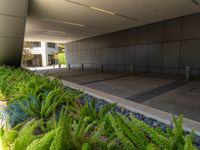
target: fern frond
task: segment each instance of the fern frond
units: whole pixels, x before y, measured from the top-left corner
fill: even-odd
[[[114,131],[115,131],[115,133],[117,136],[119,140],[123,145],[123,146],[127,148],[127,150],[135,150],[137,149],[131,141],[123,134],[122,129],[118,127],[117,123],[113,115],[111,113],[108,115],[112,126]]]
[[[16,150],[25,150],[27,147],[29,145],[36,139],[40,137],[39,135],[34,135],[34,130],[35,130],[37,126],[39,126],[41,122],[39,121],[34,120],[30,121],[26,124],[24,126],[19,133],[17,139],[15,141],[13,149]]]
[[[184,146],[184,150],[197,150],[197,148],[193,146],[192,142],[193,140],[194,131],[192,131],[188,136],[187,134],[185,138],[184,139],[185,143]]]
[[[160,146],[160,148],[165,149],[170,149],[172,148],[172,144],[169,139],[157,133],[154,129],[150,127],[145,123],[141,121],[140,121],[133,117],[133,115],[130,115],[131,120],[147,134],[147,136],[149,136],[153,142]]]
[[[57,131],[58,130],[53,130],[45,134],[42,138],[34,140],[26,149],[27,150],[48,150],[52,142]]]

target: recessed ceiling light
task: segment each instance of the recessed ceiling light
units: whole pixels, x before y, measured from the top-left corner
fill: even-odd
[[[115,13],[113,12],[102,9],[95,7],[92,6],[89,8],[99,11],[113,15],[115,15]]]
[[[75,26],[81,26],[81,27],[85,26],[85,25],[77,23],[71,22],[61,21],[47,18],[46,18],[43,20],[47,21],[61,23]]]
[[[81,3],[71,0],[66,0],[64,1],[68,2],[78,5],[92,9],[98,11],[113,15],[124,18],[135,21],[138,21],[138,19],[131,17],[116,13],[103,9],[96,7]]]
[[[67,33],[63,31],[51,30],[46,30],[49,32],[61,33],[65,33],[63,34]]]

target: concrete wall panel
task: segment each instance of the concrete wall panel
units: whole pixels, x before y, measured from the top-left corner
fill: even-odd
[[[165,22],[164,27],[164,40],[167,41],[176,41],[181,39],[181,18],[176,19],[170,20]]]
[[[78,49],[81,49],[81,51],[76,51],[76,53],[68,52],[73,57],[73,63],[79,63],[87,62],[97,64],[105,64],[105,70],[122,71],[126,71],[128,67],[130,70],[130,63],[135,65],[136,72],[151,72],[173,74],[185,74],[185,65],[191,65],[193,69],[192,73],[196,75],[200,74],[200,27],[200,13],[184,17],[181,17],[173,19],[140,27],[129,29],[108,34],[99,36],[92,38],[81,40],[81,42],[76,41],[66,45],[72,45],[78,43]],[[79,61],[77,56],[81,54],[81,58]],[[81,43],[87,43],[85,44],[79,44]],[[71,49],[77,49],[76,47]]]
[[[0,48],[0,52],[1,56],[0,61],[0,65],[2,64],[16,66],[20,66],[21,64],[21,60],[23,44],[24,35],[25,27],[25,23],[27,11],[27,0],[0,0]]]
[[[23,42],[23,38],[14,38],[0,37],[0,53],[5,53],[15,55],[17,51],[21,50],[20,51],[20,53],[22,53],[21,48],[22,50]]]
[[[123,65],[127,64],[126,63],[126,47],[119,47],[118,51],[119,49],[119,59],[118,57],[119,61],[118,64]]]
[[[196,68],[200,68],[200,39],[197,40],[191,40],[183,41],[182,45],[181,54],[181,58],[180,62],[181,64],[181,68],[186,68],[184,67],[188,65],[193,67]]]
[[[155,73],[159,72],[157,73],[161,72],[162,61],[163,45],[161,44],[150,44],[148,47],[148,66],[149,72],[157,72]]]
[[[163,23],[155,23],[157,24],[153,24],[149,26],[149,43],[155,43],[163,41]]]
[[[27,2],[27,0],[0,0],[0,14],[2,14],[17,16],[22,17],[22,18],[26,16]]]
[[[184,17],[183,18],[183,39],[199,38],[200,38],[200,14],[195,14],[195,15]]]
[[[127,44],[128,46],[131,45],[136,45],[136,41],[137,37],[136,38],[137,33],[136,35],[137,32],[135,28],[133,29],[131,29],[127,30],[128,34]]]
[[[13,37],[22,37],[24,36],[25,20],[24,18],[19,18],[1,15],[0,16],[0,36]]]
[[[146,66],[147,64],[147,51],[148,49],[147,45],[138,45],[140,46],[136,46],[136,66]]]
[[[165,73],[172,74],[176,74],[178,73],[179,63],[180,46],[180,42],[166,42],[168,43],[164,43],[163,58],[163,72]]]
[[[141,45],[149,43],[148,42],[148,26],[145,26],[137,28],[137,45]]]
[[[135,67],[137,72],[146,72],[147,68],[147,53],[148,49],[147,45],[138,45],[140,46],[136,46],[136,51],[135,56],[136,54],[135,58],[136,56],[136,62],[135,66],[137,67]]]
[[[119,46],[125,46],[126,45],[125,42],[126,44],[125,40],[126,34],[127,32],[120,31],[116,33],[116,45]]]
[[[135,46],[129,46],[127,47],[126,48],[126,63],[124,64],[129,65],[135,65],[136,61],[135,55],[136,51],[136,50]]]

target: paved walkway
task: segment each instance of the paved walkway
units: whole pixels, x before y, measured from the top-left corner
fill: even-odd
[[[97,71],[81,71],[77,70],[57,69],[53,69],[49,70],[43,70],[37,71],[43,73],[48,72],[48,74],[61,78],[61,79],[73,82],[101,91],[124,98],[139,103],[155,108],[169,112],[172,112],[176,114],[183,114],[184,117],[198,121],[200,121],[200,80],[197,80],[189,82],[185,82],[184,79],[176,76],[166,76],[162,75],[148,74],[138,75],[132,76],[126,73],[101,73]]]

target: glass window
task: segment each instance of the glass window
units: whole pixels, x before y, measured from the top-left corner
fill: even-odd
[[[41,42],[32,42],[32,47],[41,47]]]
[[[47,47],[51,48],[55,48],[56,46],[56,44],[54,43],[47,43]]]

